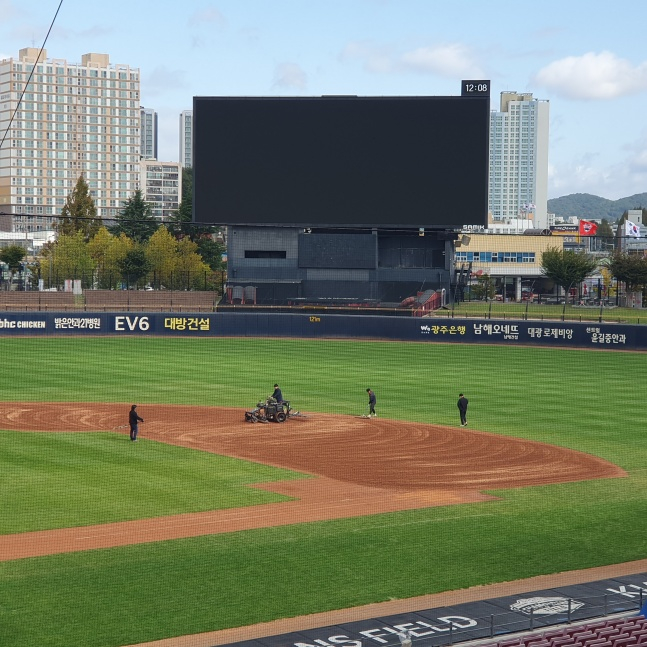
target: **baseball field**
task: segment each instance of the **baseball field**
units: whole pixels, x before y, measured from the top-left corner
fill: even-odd
[[[118,647],[338,609],[647,558],[647,416],[641,401],[647,362],[643,353],[420,343],[240,339],[54,338],[0,338],[0,493],[0,644],[4,647],[58,646]],[[279,424],[246,424],[243,413],[271,392],[274,382],[304,416]],[[138,443],[131,443],[124,425],[133,402],[144,419]],[[456,402],[460,391],[469,398],[468,427],[461,429]],[[367,386],[376,392],[378,419],[364,419]]]

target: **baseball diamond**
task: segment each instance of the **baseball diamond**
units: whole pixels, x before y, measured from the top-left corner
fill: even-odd
[[[625,377],[635,379],[644,369],[642,354],[536,348],[503,349],[483,344],[412,344],[334,340],[164,339],[151,332],[146,339],[114,335],[3,339],[3,360],[20,368],[20,375],[5,373],[0,428],[4,431],[7,496],[22,519],[0,535],[0,562],[6,587],[0,602],[0,643],[22,647],[51,635],[50,644],[143,645],[150,647],[208,647],[258,639],[262,645],[284,645],[279,636],[431,608],[646,572],[640,518],[644,489],[642,412],[631,434],[619,422],[617,409],[598,406],[601,387],[610,403],[621,401]],[[303,415],[278,423],[250,425],[244,409],[278,378]],[[127,412],[137,402],[144,418],[138,445],[128,443]],[[459,427],[455,402],[463,387],[474,409],[469,428]],[[376,387],[380,418],[360,418],[367,385]],[[499,389],[493,398],[491,387],[495,375]],[[59,483],[72,486],[69,499]],[[525,401],[530,392],[543,397]]]
[[[282,425],[272,425],[266,433],[251,433],[239,409],[174,405],[149,405],[145,435],[148,439],[300,471],[317,477],[264,484],[257,486],[295,498],[290,502],[59,530],[41,531],[0,536],[0,561],[257,528],[491,500],[482,490],[518,487],[627,476],[623,469],[595,456],[538,442],[428,424],[325,414],[317,414]],[[109,430],[126,435],[127,431],[116,426],[126,405],[95,403],[31,403],[4,403],[0,405],[0,428],[12,430],[83,432]]]

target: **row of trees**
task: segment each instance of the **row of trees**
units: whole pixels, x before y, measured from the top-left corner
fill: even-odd
[[[162,224],[144,244],[136,242],[123,233],[115,235],[102,226],[87,242],[82,232],[59,235],[56,242],[45,246],[35,264],[30,267],[32,275],[43,279],[45,285],[58,285],[64,279],[81,279],[83,288],[116,289],[122,287],[140,287],[152,283],[157,287],[169,289],[213,289],[221,282],[216,280],[216,274],[199,253],[197,244],[188,238],[177,238]]]
[[[543,252],[541,260],[542,275],[562,287],[566,294],[573,288],[578,286],[587,278],[599,271],[604,275],[615,278],[626,285],[627,290],[632,292],[647,289],[647,257],[642,255],[617,252],[607,258],[600,260],[587,253],[554,247]],[[478,298],[494,298],[495,292],[495,285],[490,275],[484,275],[477,277],[477,283],[473,288],[473,294]]]
[[[567,291],[572,287],[576,286],[595,273],[601,267],[609,272],[611,276],[624,283],[629,291],[644,290],[647,285],[647,256],[618,252],[601,261],[586,253],[556,248],[550,248],[541,255],[542,273]]]
[[[55,285],[64,279],[81,279],[85,288],[113,289],[124,286],[135,287],[154,282],[156,287],[171,289],[213,289],[216,276],[222,275],[224,245],[215,238],[216,228],[193,225],[190,203],[191,183],[192,179],[190,170],[185,170],[183,177],[183,193],[180,207],[171,221],[163,223],[153,216],[150,204],[145,201],[140,190],[127,200],[117,215],[114,223],[107,228],[97,216],[97,210],[84,177],[80,176],[73,191],[69,194],[58,221],[56,241],[44,246],[39,256],[29,267],[32,276],[43,279],[46,285]]]

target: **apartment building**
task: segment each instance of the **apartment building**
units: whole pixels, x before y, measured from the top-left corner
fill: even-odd
[[[181,199],[182,183],[182,168],[178,162],[159,162],[155,160],[141,160],[141,188],[143,199],[151,205],[152,213],[155,217],[161,220],[168,220],[179,207],[179,203]]]
[[[141,107],[140,111],[141,125],[141,157],[144,159],[158,159],[158,116],[156,111],[149,108]]]
[[[532,219],[536,228],[545,228],[549,226],[547,210],[548,186],[549,106],[549,102],[535,99],[531,93],[501,92],[500,111],[492,111],[490,118],[490,148],[488,208],[493,221],[507,221],[511,219]]]
[[[47,51],[34,48],[20,49],[18,58],[0,59],[0,140],[4,139],[0,152],[0,212],[11,215],[11,228],[16,231],[36,231],[50,229],[81,174],[86,178],[100,218],[111,219],[139,186],[140,164],[140,71],[127,65],[111,65],[107,54],[85,53],[79,63],[47,58]]]
[[[188,110],[180,112],[179,123],[179,160],[182,168],[191,168],[193,165],[193,111]]]

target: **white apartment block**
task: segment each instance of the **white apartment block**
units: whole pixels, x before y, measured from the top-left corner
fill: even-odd
[[[532,218],[535,228],[540,229],[549,227],[547,211],[548,187],[549,107],[549,102],[534,99],[532,93],[520,94],[512,92],[501,92],[500,112],[492,111],[490,118],[490,145],[488,209],[493,221],[507,221],[511,219]]]
[[[78,64],[59,59],[47,59],[46,51],[35,48],[23,48],[17,57],[0,60],[0,140],[7,134],[0,152],[0,211],[11,214],[15,231],[34,231],[51,229],[53,217],[59,215],[68,195],[74,188],[80,175],[85,175],[100,218],[111,219],[139,186],[140,160],[140,74],[138,69],[123,65],[110,65],[108,54],[89,53],[82,56],[82,62]]]
[[[180,113],[179,124],[179,158],[182,168],[191,168],[193,157],[193,111],[184,111]]]
[[[143,199],[151,205],[153,215],[160,220],[168,220],[179,207],[182,188],[182,168],[178,162],[159,162],[155,160],[143,160],[141,162],[141,188]]]
[[[158,116],[156,111],[149,108],[141,107],[140,111],[141,123],[141,157],[144,159],[158,159]]]

